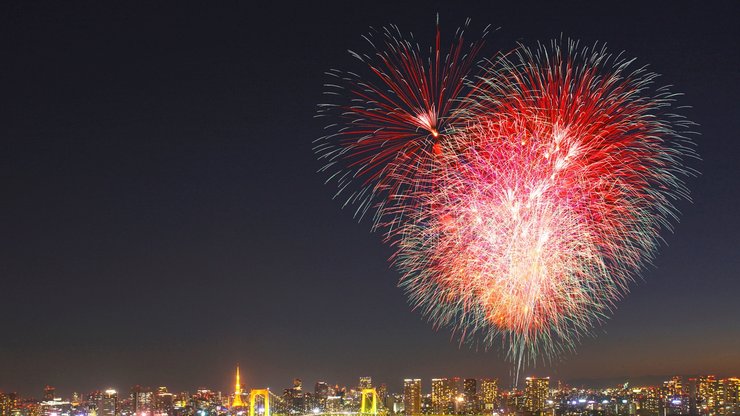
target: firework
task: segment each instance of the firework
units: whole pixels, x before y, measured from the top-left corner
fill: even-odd
[[[439,326],[451,326],[465,340],[482,339],[485,345],[501,341],[510,358],[519,364],[552,357],[569,348],[607,316],[641,270],[654,258],[662,229],[669,229],[677,214],[673,201],[689,196],[682,179],[689,171],[682,167],[684,158],[693,155],[689,141],[682,134],[691,123],[665,112],[675,97],[664,89],[649,92],[656,75],[641,69],[629,70],[631,61],[609,55],[605,48],[579,48],[576,42],[568,42],[564,48],[555,41],[549,47],[521,48],[512,56],[501,56],[486,69],[481,86],[475,92],[467,126],[445,141],[427,191],[408,196],[418,201],[418,207],[398,232],[396,262],[412,302]]]
[[[336,196],[344,196],[346,205],[356,205],[355,215],[361,218],[371,210],[374,228],[386,227],[391,230],[403,216],[406,207],[398,204],[409,204],[409,199],[402,197],[428,183],[423,175],[434,164],[433,155],[442,137],[451,131],[461,111],[470,101],[464,101],[472,89],[465,81],[482,45],[487,29],[483,33],[483,37],[470,44],[464,43],[465,24],[456,34],[448,49],[443,49],[440,31],[437,24],[434,46],[425,54],[419,45],[404,39],[399,29],[394,26],[374,31],[365,38],[373,50],[368,55],[349,51],[362,65],[360,73],[333,70],[326,73],[333,80],[326,85],[326,95],[336,102],[319,105],[318,116],[327,117],[335,123],[327,126],[328,134],[316,141],[314,149],[320,161],[324,163],[321,171],[329,175],[327,182],[335,182],[338,188]]]
[[[328,135],[318,140],[315,150],[325,170],[361,216],[372,210],[374,228],[384,227],[386,241],[396,248],[392,261],[401,273],[400,286],[407,291],[411,303],[439,327],[449,327],[465,342],[482,343],[485,348],[498,343],[518,369],[539,359],[548,360],[572,348],[610,315],[617,302],[628,292],[630,285],[656,255],[662,231],[670,230],[678,215],[675,202],[689,197],[684,178],[694,172],[683,165],[686,159],[696,156],[686,135],[692,123],[671,113],[676,95],[654,84],[657,76],[620,55],[611,55],[604,46],[580,47],[576,41],[557,41],[531,49],[523,46],[471,68],[482,43],[476,41],[466,48],[460,30],[448,52],[442,57],[439,33],[427,59],[419,46],[403,40],[397,27],[376,32],[368,41],[376,48],[372,55],[352,54],[368,68],[370,79],[353,73],[330,72],[339,82],[329,86],[331,93],[347,102],[321,106],[319,115],[336,117]]]

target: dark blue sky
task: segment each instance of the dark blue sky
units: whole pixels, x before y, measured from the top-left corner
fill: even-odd
[[[397,387],[403,377],[496,376],[508,379],[509,367],[496,350],[487,352],[459,348],[444,329],[438,332],[408,307],[387,260],[392,251],[330,198],[333,189],[323,185],[310,147],[323,126],[313,118],[328,68],[350,65],[347,49],[365,47],[361,37],[369,27],[392,23],[430,41],[436,12],[449,33],[471,16],[474,29],[490,24],[501,29],[489,38],[488,52],[511,48],[517,40],[530,44],[562,35],[607,43],[612,51],[624,50],[662,75],[661,82],[687,94],[680,102],[694,107],[683,112],[698,124],[699,177],[690,181],[694,203],[681,203],[682,220],[652,267],[596,337],[557,364],[528,371],[570,381],[704,372],[740,375],[740,325],[737,318],[740,293],[740,165],[739,52],[736,2],[625,4],[487,2],[466,4],[431,2],[403,5],[374,2],[298,6],[276,1],[257,6],[234,1],[207,8],[174,3],[100,3],[4,2],[0,11],[0,109],[0,175],[4,198],[0,210],[0,389],[36,395],[48,383],[64,393],[137,384],[169,386],[176,390],[205,386],[227,390],[235,362],[240,362],[247,386],[284,388],[293,377],[351,384],[362,374]]]

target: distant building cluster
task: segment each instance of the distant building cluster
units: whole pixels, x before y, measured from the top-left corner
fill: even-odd
[[[85,394],[73,393],[70,398],[59,398],[53,387],[46,386],[40,399],[19,397],[16,393],[0,393],[0,416],[253,416],[384,415],[413,416],[432,415],[465,416],[668,416],[677,415],[702,416],[725,416],[740,415],[740,378],[719,379],[710,375],[684,379],[676,376],[658,386],[631,386],[627,383],[620,386],[602,389],[574,388],[561,382],[553,383],[546,377],[526,377],[523,389],[502,389],[497,379],[489,378],[434,378],[425,386],[421,379],[405,378],[401,391],[391,393],[385,384],[374,385],[371,377],[360,377],[357,386],[349,387],[330,384],[324,381],[316,381],[312,390],[304,388],[303,380],[294,379],[291,387],[278,392],[262,389],[244,390],[237,368],[233,392],[227,393],[203,389],[192,392],[172,393],[165,387],[152,388],[135,386],[124,392],[108,389]]]

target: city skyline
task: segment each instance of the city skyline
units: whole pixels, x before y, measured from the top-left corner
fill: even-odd
[[[626,384],[645,387],[658,386],[676,377],[686,379],[708,376],[718,379],[738,379],[731,373],[718,373],[702,372],[694,374],[651,375],[636,377],[626,377],[610,379],[601,379],[597,378],[572,381],[551,376],[545,372],[533,372],[523,375],[518,386],[512,386],[510,377],[501,378],[490,375],[478,375],[444,374],[428,378],[406,377],[395,380],[388,380],[372,375],[354,377],[354,382],[319,378],[313,379],[296,376],[278,385],[269,385],[256,380],[245,383],[243,365],[236,363],[228,379],[216,385],[192,383],[187,385],[150,382],[140,380],[132,384],[124,385],[113,381],[105,385],[100,385],[95,388],[77,388],[63,384],[46,383],[40,386],[34,391],[24,391],[12,388],[0,389],[0,394],[16,393],[25,398],[35,398],[38,393],[51,387],[61,397],[68,397],[75,393],[114,390],[122,392],[141,387],[155,391],[160,386],[172,387],[173,391],[184,392],[205,389],[228,393],[235,398],[234,391],[240,390],[246,396],[251,389],[266,389],[278,393],[295,386],[296,381],[306,385],[304,391],[311,391],[321,385],[331,389],[335,388],[353,390],[364,387],[382,385],[390,392],[403,393],[410,381],[414,385],[418,384],[418,390],[422,395],[429,394],[434,406],[435,396],[446,397],[449,401],[453,396],[453,391],[464,394],[466,380],[475,380],[479,381],[492,380],[497,391],[526,390],[531,380],[549,379],[554,383],[562,383],[570,388],[581,389],[607,389]],[[247,406],[247,402],[236,401],[236,406]],[[476,388],[482,391],[484,385],[478,384]]]
[[[401,30],[431,39],[437,17],[445,37],[471,17],[471,32],[494,25],[482,53],[490,56],[519,42],[529,45],[563,36],[608,43],[610,51],[623,51],[662,76],[658,80],[685,95],[686,116],[697,124],[694,139],[701,158],[689,166],[701,173],[688,181],[693,202],[680,202],[681,220],[674,233],[666,233],[653,267],[647,269],[594,334],[577,340],[576,350],[524,369],[522,375],[575,381],[644,379],[706,374],[726,377],[740,375],[740,326],[735,312],[740,285],[740,217],[735,212],[740,203],[740,142],[734,138],[740,129],[736,3],[611,4],[530,2],[493,4],[336,2],[322,6],[273,2],[258,8],[236,2],[207,6],[182,3],[114,4],[40,2],[6,2],[0,6],[0,44],[5,52],[0,175],[5,192],[0,212],[1,245],[0,334],[0,391],[34,392],[47,385],[85,390],[110,385],[125,389],[139,383],[195,388],[190,382],[225,388],[235,362],[241,364],[243,385],[281,386],[294,377],[348,383],[360,373],[401,385],[406,376],[423,380],[458,374],[512,381],[512,367],[497,344],[460,344],[448,329],[437,329],[409,306],[397,274],[387,263],[394,250],[381,245],[382,235],[367,233],[371,222],[355,220],[351,209],[341,209],[318,171],[311,142],[323,134],[323,124],[313,118],[323,90],[324,72],[348,60],[347,52],[364,46],[362,36],[369,28],[397,24]]]
[[[211,414],[221,415],[266,414],[334,414],[385,415],[394,414],[407,416],[432,415],[541,415],[552,414],[576,416],[595,411],[616,414],[649,416],[658,414],[671,415],[734,415],[740,413],[740,378],[703,375],[692,377],[672,376],[655,385],[623,383],[605,387],[576,386],[546,377],[526,377],[520,388],[506,388],[495,378],[446,377],[428,380],[430,386],[425,390],[421,379],[405,378],[401,391],[396,391],[369,376],[356,377],[357,384],[342,386],[317,380],[313,385],[295,377],[288,388],[272,390],[264,387],[245,389],[240,380],[240,366],[236,365],[230,391],[214,390],[206,386],[191,390],[174,390],[166,386],[152,387],[137,385],[124,389],[105,388],[88,392],[75,391],[66,396],[54,386],[46,385],[39,399],[14,393],[0,392],[0,416],[15,416],[148,416],[183,415],[195,413],[204,416]]]

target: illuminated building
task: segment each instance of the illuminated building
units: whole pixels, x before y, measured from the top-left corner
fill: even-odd
[[[432,402],[431,394],[422,394],[421,399],[421,411],[422,415],[436,415],[436,412],[434,412]]]
[[[682,386],[681,377],[679,376],[673,376],[672,379],[663,383],[664,395],[667,396],[679,396],[683,394],[683,390]]]
[[[343,403],[343,397],[339,395],[329,395],[326,400],[326,411],[332,413],[338,413],[342,411]]]
[[[689,415],[698,415],[697,406],[697,378],[689,378],[687,384],[686,389],[689,399]]]
[[[549,377],[543,378],[527,377],[525,386],[525,410],[532,412],[544,411],[546,407],[546,401],[549,394]]]
[[[190,401],[190,394],[187,392],[182,392],[178,394],[177,394],[174,399],[174,407],[177,409],[183,409],[187,407]]]
[[[717,413],[717,381],[714,375],[710,375],[706,376],[701,376],[696,379],[697,403],[697,407],[702,414],[708,414],[713,415]]]
[[[288,404],[294,409],[304,411],[307,409],[306,396],[302,390],[302,380],[298,378],[294,378],[292,388],[285,389],[283,393],[283,400]]]
[[[497,379],[482,379],[480,383],[480,390],[479,399],[482,405],[483,409],[487,411],[491,411],[496,408],[498,392],[497,383]]]
[[[235,408],[242,408],[246,406],[243,400],[243,391],[240,380],[240,370],[237,364],[236,371],[234,397],[230,407]]]
[[[388,406],[394,414],[400,414],[404,412],[404,399],[403,394],[390,394],[387,402],[390,402],[391,406]]]
[[[173,394],[169,393],[166,387],[159,387],[156,394],[154,398],[154,406],[156,415],[161,416],[165,416],[172,415],[174,410],[174,398]]]
[[[509,413],[513,413],[521,410],[524,408],[525,400],[526,399],[521,390],[515,388],[510,391],[505,393],[503,397],[504,406]]]
[[[359,390],[372,388],[372,378],[368,376],[364,377],[360,377],[359,380]]]
[[[55,388],[55,387],[47,385],[44,389],[43,400],[46,401],[50,401],[54,400]]]
[[[71,403],[67,401],[64,401],[58,398],[54,398],[50,400],[44,400],[41,402],[39,407],[40,415],[45,416],[69,416],[71,413]],[[43,397],[47,397],[46,395]]]
[[[314,391],[315,405],[318,409],[322,411],[326,409],[327,405],[327,401],[329,394],[329,387],[327,383],[322,381],[318,381],[315,385]]]
[[[655,388],[645,388],[640,390],[640,394],[636,397],[637,403],[637,413],[641,416],[658,416],[661,412],[663,405],[659,389]]]
[[[133,409],[137,416],[150,416],[152,412],[153,408],[153,393],[149,387],[144,387],[137,385],[131,389],[131,394],[133,402]]]
[[[477,380],[473,378],[469,378],[464,380],[463,387],[463,393],[465,409],[465,414],[477,414],[479,409],[478,403],[477,386]]]
[[[97,410],[97,416],[117,416],[118,395],[116,390],[111,389],[107,389],[99,396]]]
[[[446,378],[436,378],[431,381],[432,385],[431,404],[433,413],[439,415],[451,413],[454,409],[454,404],[453,402],[456,391],[453,380]]]
[[[680,415],[689,414],[692,408],[690,395],[685,394],[687,390],[691,389],[691,382],[686,386],[683,385],[682,380],[680,376],[674,376],[669,381],[664,381],[661,391],[662,400],[661,405],[662,406],[664,415]]]
[[[388,396],[388,391],[387,386],[385,383],[381,383],[379,387],[377,389],[377,393],[379,402],[385,404]]]
[[[726,410],[725,414],[736,414],[740,413],[740,378],[736,378],[732,378],[724,379],[723,381],[725,385],[725,393],[726,391],[725,402]]]
[[[404,406],[404,414],[407,416],[417,416],[421,414],[421,379],[405,379],[404,382],[403,398]]]
[[[223,397],[220,392],[214,392],[208,389],[200,388],[191,396],[190,405],[197,415],[198,416],[211,416],[222,405]]]
[[[11,415],[17,404],[17,397],[15,393],[4,394],[0,393],[0,416],[11,416]]]

